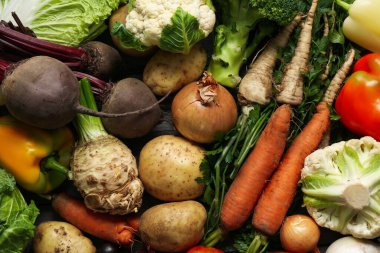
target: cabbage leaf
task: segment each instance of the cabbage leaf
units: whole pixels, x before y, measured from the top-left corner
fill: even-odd
[[[124,3],[126,0],[109,0],[105,1],[93,0],[1,0],[0,3],[0,20],[15,22],[11,14],[13,11],[18,15],[24,26],[28,27],[34,31],[38,38],[59,44],[77,47],[84,42],[92,40],[106,30],[107,26],[104,22],[111,14],[113,10],[117,9],[120,3]]]
[[[0,168],[0,246],[1,252],[7,253],[5,252],[19,253],[23,252],[27,242],[34,236],[34,230],[35,228],[34,223],[39,213],[39,211],[33,201],[28,205],[16,185],[14,178],[4,170]]]

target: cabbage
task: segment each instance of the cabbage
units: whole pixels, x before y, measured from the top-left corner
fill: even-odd
[[[120,3],[125,2],[125,0],[108,0],[106,1],[98,0],[11,0],[0,0],[0,19],[7,22],[11,21],[14,23],[11,13],[14,12],[18,15],[24,26],[28,27],[34,31],[38,38],[59,44],[77,47],[84,42],[92,40],[103,32],[107,27],[104,22],[111,14],[113,10],[117,9]]]
[[[350,234],[358,238],[372,239],[380,236],[380,143],[368,136],[360,139],[353,139],[336,143],[312,153],[305,160],[305,164],[301,174],[302,191],[304,194],[304,203],[310,215],[314,218],[318,225],[337,231],[343,234]]]

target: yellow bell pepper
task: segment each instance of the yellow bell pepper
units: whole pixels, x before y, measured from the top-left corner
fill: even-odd
[[[357,0],[350,4],[341,0],[336,0],[336,3],[348,11],[349,15],[344,21],[342,29],[343,29],[343,34],[350,40],[354,42],[364,48],[373,52],[380,53],[380,21],[379,17],[380,9],[380,0]]]
[[[2,116],[0,119],[0,165],[14,176],[18,184],[27,190],[39,194],[44,194],[49,192],[56,188],[66,180],[68,171],[67,167],[70,161],[71,155],[74,145],[74,138],[70,129],[66,127],[53,130],[45,130],[27,125],[9,116]]]

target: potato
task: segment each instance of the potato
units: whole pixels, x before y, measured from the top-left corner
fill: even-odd
[[[84,253],[95,253],[96,249],[92,243],[91,240],[84,236],[81,231],[74,226],[70,224],[65,222],[55,221],[48,221],[42,223],[37,226],[35,235],[33,241],[33,245],[34,253],[53,253],[57,252]]]
[[[207,215],[204,207],[198,202],[190,200],[191,201],[175,202],[162,204],[154,206],[144,212],[141,217],[140,226],[140,234],[142,241],[156,250],[166,252],[179,252],[184,251],[197,244],[202,239],[204,232],[204,227]]]
[[[148,56],[152,54],[156,51],[157,47],[152,47],[148,49],[145,51],[139,51],[132,48],[128,48],[123,46],[119,38],[111,33],[111,37],[114,44],[123,54],[136,57],[143,57]],[[109,20],[109,31],[112,31],[113,25],[117,22],[124,24],[128,13],[128,5],[124,5],[115,11],[111,16]]]
[[[194,199],[198,197],[203,193],[204,185],[196,182],[196,178],[203,176],[199,168],[200,163],[204,157],[204,149],[197,145],[183,138],[170,135],[163,135],[153,139],[146,144],[140,152],[139,163],[139,175],[146,191],[155,198],[165,201],[180,201]]]
[[[198,44],[193,47],[187,55],[176,53],[172,53],[160,50],[148,61],[143,73],[143,80],[152,90],[155,94],[161,96],[167,94],[169,91],[174,92],[178,90],[185,85],[198,79],[201,75],[206,65],[207,59],[207,55],[205,50],[199,42]]]

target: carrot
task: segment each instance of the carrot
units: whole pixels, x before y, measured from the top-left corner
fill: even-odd
[[[235,230],[241,227],[250,216],[256,203],[260,196],[266,182],[280,162],[285,147],[290,125],[291,113],[291,109],[289,105],[282,105],[273,113],[267,125],[260,136],[253,150],[249,155],[240,169],[237,175],[226,194],[222,207],[221,214],[221,224],[223,228],[229,231]]]
[[[311,42],[313,21],[317,6],[317,0],[313,0],[305,22],[301,31],[300,34],[295,51],[295,53],[290,63],[286,67],[279,87],[279,91],[276,97],[277,102],[281,103],[285,103],[293,105],[298,105],[302,102],[303,96],[303,74],[307,71],[308,59],[309,59]]]
[[[279,166],[274,173],[265,188],[255,208],[252,220],[253,227],[265,235],[273,236],[279,229],[292,202],[297,189],[297,186],[304,163],[305,158],[318,147],[324,133],[329,128],[329,109],[326,102],[322,102],[318,104],[316,112],[300,134],[295,139],[286,152]]]
[[[268,104],[272,95],[272,76],[276,61],[277,55],[279,49],[285,47],[292,32],[301,20],[302,15],[298,14],[289,25],[284,28],[279,34],[268,43],[263,52],[259,55],[257,59],[253,59],[246,74],[241,81],[238,92],[238,97],[240,104],[245,105],[253,103],[263,104]]]
[[[112,215],[104,213],[96,213],[86,207],[83,202],[78,199],[71,197],[64,193],[61,193],[53,197],[52,202],[53,209],[64,219],[81,230],[95,237],[122,245],[130,245],[133,243],[134,235],[134,228],[128,225],[126,218],[122,216]]]

